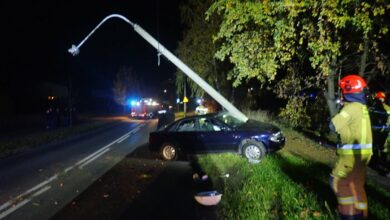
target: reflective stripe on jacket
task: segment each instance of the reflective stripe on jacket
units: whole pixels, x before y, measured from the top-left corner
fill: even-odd
[[[334,126],[337,133],[339,133],[341,140],[341,144],[337,151],[338,154],[343,155],[366,154],[372,154],[372,139],[371,124],[368,111],[367,106],[357,102],[347,102],[338,114],[332,118],[332,122]]]

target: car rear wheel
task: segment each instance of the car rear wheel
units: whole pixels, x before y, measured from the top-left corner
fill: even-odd
[[[175,145],[170,143],[166,143],[162,145],[160,154],[161,154],[162,159],[169,161],[174,161],[178,159],[179,154],[178,147]]]
[[[261,161],[261,159],[265,156],[266,150],[264,146],[261,142],[254,141],[252,140],[248,140],[247,142],[243,144],[242,148],[242,152],[243,156],[249,160],[249,162],[253,163],[257,163]]]

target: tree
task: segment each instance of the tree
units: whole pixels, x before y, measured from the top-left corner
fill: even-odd
[[[221,22],[214,40],[221,43],[215,56],[221,60],[229,60],[234,66],[228,75],[233,81],[233,85],[237,86],[249,79],[255,78],[261,83],[263,88],[269,88],[274,90],[278,96],[289,100],[284,114],[291,115],[306,112],[293,110],[299,108],[306,108],[307,103],[296,98],[303,89],[310,87],[322,88],[332,115],[336,112],[335,95],[335,84],[339,71],[345,69],[344,65],[349,62],[356,61],[356,54],[360,59],[361,74],[368,78],[368,74],[381,71],[379,59],[381,52],[377,42],[388,32],[389,23],[383,22],[387,19],[385,15],[390,8],[388,3],[384,0],[372,1],[334,0],[304,0],[274,1],[262,0],[258,1],[246,0],[215,0],[207,12],[208,16],[221,15]],[[368,61],[367,63],[368,54],[372,55],[370,59],[376,63],[370,67],[374,70],[367,73]]]
[[[132,68],[133,67],[122,66],[118,72],[117,71],[116,77],[113,83],[113,92],[116,103],[123,106],[125,111],[126,104],[127,106],[128,104],[128,98],[133,97],[139,97],[141,93],[140,84],[140,82]]]
[[[231,83],[227,80],[226,69],[226,65],[215,58],[214,55],[217,50],[217,45],[213,44],[212,36],[216,34],[218,30],[218,16],[210,16],[208,21],[205,20],[206,16],[205,14],[212,2],[212,0],[208,0],[204,1],[200,0],[191,0],[186,4],[180,7],[182,21],[186,28],[183,39],[179,43],[177,51],[178,57],[195,71],[201,77],[217,90],[222,92],[225,97],[230,97]],[[176,79],[176,85],[177,91],[180,95],[184,88],[184,80],[187,80],[187,84],[190,88],[193,95],[198,96],[203,96],[204,92],[197,84],[189,79],[179,70]]]

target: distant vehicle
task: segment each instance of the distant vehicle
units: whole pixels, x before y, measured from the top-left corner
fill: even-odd
[[[198,105],[200,106],[196,107],[195,112],[197,115],[201,115],[209,113],[208,112],[208,108],[202,105]]]
[[[131,106],[131,110],[130,117],[135,118],[145,119],[152,118],[156,118],[157,116],[156,114],[161,108],[160,104],[151,98],[143,98],[141,99],[136,101],[132,101]]]
[[[244,122],[234,117],[229,113],[223,112],[210,114],[193,116],[181,119],[161,128],[154,132],[150,133],[149,140],[149,149],[153,152],[159,153],[163,160],[176,160],[181,156],[192,154],[230,152],[234,152],[241,154],[252,162],[259,162],[265,154],[277,151],[283,147],[285,143],[285,138],[280,129],[272,125],[254,120],[250,120]]]

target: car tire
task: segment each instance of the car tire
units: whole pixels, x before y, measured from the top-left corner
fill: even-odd
[[[179,156],[179,149],[175,144],[169,143],[165,143],[161,146],[160,155],[163,160],[170,161],[174,161],[178,160]]]
[[[253,163],[257,163],[261,161],[265,155],[266,154],[266,150],[263,144],[260,142],[252,140],[247,140],[242,146],[242,154],[249,162]]]

